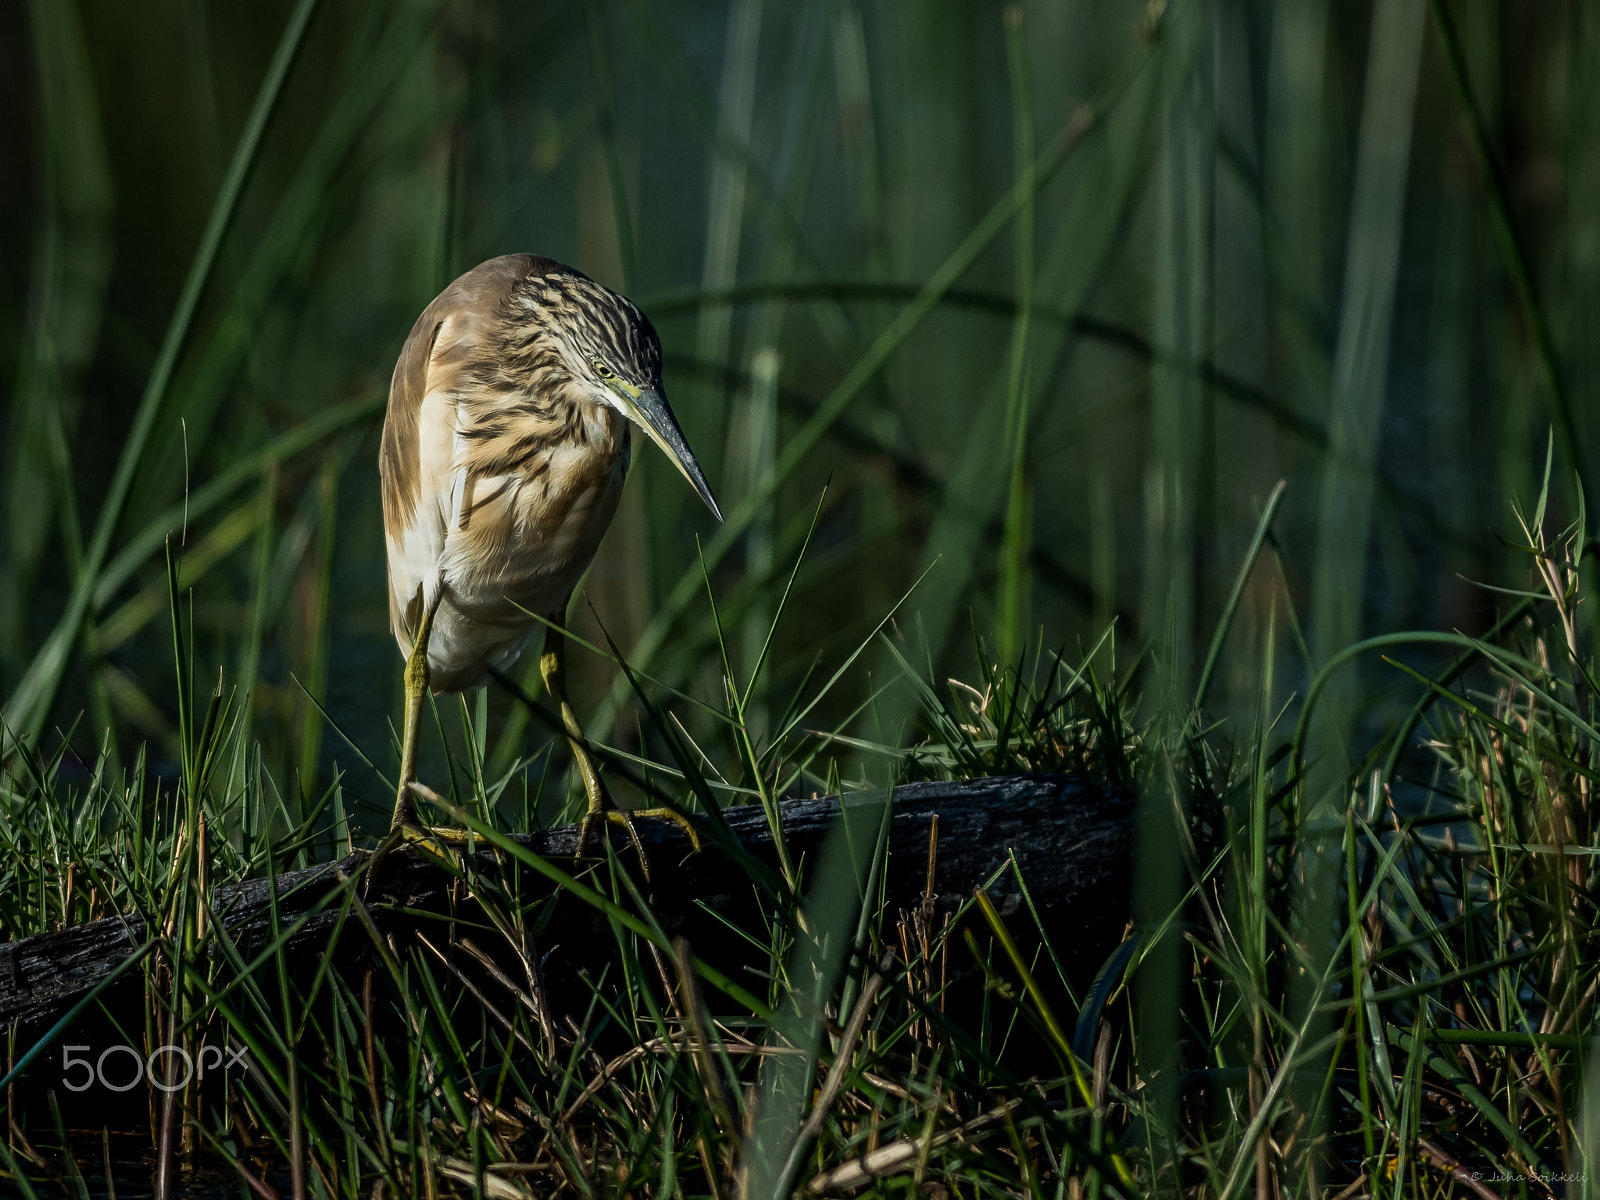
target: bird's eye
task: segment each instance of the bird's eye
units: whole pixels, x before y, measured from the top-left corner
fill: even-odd
[[[615,374],[604,362],[597,358],[591,360],[591,363],[598,375],[604,380],[612,380],[616,378]]]

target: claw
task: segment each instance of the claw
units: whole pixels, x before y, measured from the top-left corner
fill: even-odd
[[[702,849],[699,832],[694,822],[684,815],[666,807],[659,807],[650,809],[633,810],[627,815],[632,819],[643,818],[668,821],[678,826],[683,831],[690,841],[693,853],[699,854]]]
[[[702,851],[699,834],[693,823],[681,814],[666,808],[626,810],[613,807],[607,797],[603,807],[591,807],[581,820],[575,857],[582,857],[599,823],[604,822],[621,825],[626,831],[639,860],[646,881],[650,881],[650,869],[644,847],[638,836],[635,819],[640,818],[671,821],[682,829],[688,837],[694,853]]]
[[[432,827],[408,822],[401,830],[403,842],[438,860],[448,869],[459,872],[462,866],[459,854],[451,847],[451,843],[466,845],[472,836],[468,831],[444,827]]]
[[[370,897],[381,865],[390,852],[402,844],[412,846],[431,858],[445,869],[460,873],[462,866],[460,855],[452,846],[464,846],[475,838],[471,831],[446,827],[426,826],[408,817],[400,824],[394,827],[376,849],[366,872],[366,882],[363,892],[364,897]]]
[[[591,807],[585,814],[580,824],[579,835],[575,857],[582,857],[596,829],[597,822],[609,822],[623,826],[638,857],[646,882],[650,882],[650,868],[644,848],[638,837],[629,812],[611,806],[608,797],[603,808]]]

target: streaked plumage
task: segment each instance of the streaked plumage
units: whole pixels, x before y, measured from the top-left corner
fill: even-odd
[[[594,367],[596,358],[627,384],[659,394],[661,355],[654,328],[631,302],[569,267],[532,255],[510,255],[488,261],[462,276],[428,306],[416,323],[395,367],[380,456],[389,573],[391,626],[403,653],[410,651],[423,611],[441,593],[427,653],[434,691],[470,688],[517,658],[535,625],[528,612],[558,620],[615,512],[630,459],[629,422]]]
[[[402,838],[449,839],[451,831],[423,829],[413,817],[413,795],[433,795],[416,780],[417,745],[425,693],[470,688],[513,663],[542,617],[550,623],[539,664],[589,800],[579,847],[596,822],[610,819],[631,827],[631,815],[613,808],[564,687],[565,639],[560,629],[567,603],[614,515],[629,464],[631,421],[665,452],[718,518],[716,503],[660,389],[661,353],[655,330],[631,301],[553,260],[520,253],[490,260],[460,277],[425,309],[405,343],[394,372],[379,455],[393,632],[407,661],[404,733],[392,829],[369,870],[369,886],[385,853]],[[635,813],[676,820],[695,836],[693,827],[679,814],[663,809]]]

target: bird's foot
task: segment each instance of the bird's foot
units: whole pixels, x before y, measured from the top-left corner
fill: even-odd
[[[697,825],[687,816],[665,806],[647,809],[632,810],[627,814],[629,818],[667,821],[678,826],[689,839],[693,853],[699,854],[702,848]]]
[[[446,869],[459,872],[461,868],[460,857],[451,846],[464,846],[473,840],[475,836],[470,830],[424,825],[417,818],[412,796],[419,796],[439,805],[443,799],[434,790],[414,780],[404,782],[399,790],[391,830],[375,851],[367,871],[366,893],[370,894],[380,866],[390,851],[402,844],[413,846]]]
[[[480,843],[484,840],[470,830],[446,826],[430,826],[417,821],[414,809],[408,804],[401,818],[396,825],[403,841],[444,860],[449,865],[460,868],[459,858],[450,850],[451,846],[465,846],[475,841]],[[409,781],[408,791],[440,807],[446,802],[436,791],[417,781]]]
[[[576,855],[582,856],[601,823],[606,822],[622,826],[626,831],[648,880],[649,868],[644,848],[640,840],[634,823],[636,819],[665,820],[678,825],[689,838],[693,852],[698,854],[701,849],[699,833],[694,823],[684,815],[666,807],[632,810],[618,809],[607,800],[598,805],[592,805],[585,814],[580,825]]]

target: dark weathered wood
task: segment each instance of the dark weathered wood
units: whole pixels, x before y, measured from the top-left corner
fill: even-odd
[[[924,892],[931,821],[938,816],[934,912],[949,912],[1015,858],[1044,923],[1070,939],[1101,945],[1126,919],[1131,852],[1132,802],[1126,794],[1070,777],[1017,776],[948,783],[912,783],[894,790],[885,886],[889,903],[908,908],[918,905]],[[0,946],[0,1025],[16,1019],[28,1025],[61,1014],[143,943],[147,934],[141,918],[106,919]],[[637,823],[650,865],[651,907],[668,932],[686,932],[700,949],[713,933],[704,908],[740,923],[756,919],[756,895],[747,871],[709,840],[702,854],[692,854],[686,834],[669,822]],[[331,902],[341,879],[357,874],[371,855],[364,849],[331,864],[215,890],[212,907],[233,939],[248,943],[268,928],[274,887],[283,926],[323,904],[290,944],[290,954],[323,952],[339,906]],[[379,926],[395,930],[417,919],[399,910],[442,913],[466,901],[460,882],[412,850],[397,850],[384,864],[367,903]],[[547,934],[548,966],[561,975],[599,969],[613,946],[602,915],[569,896],[561,898],[561,918]],[[829,799],[787,801],[781,807],[785,838],[793,858],[813,867],[840,815],[840,801]],[[727,827],[753,860],[772,870],[777,859],[764,813],[755,805],[725,810]],[[535,853],[571,869],[578,829],[569,826],[522,835],[517,840]],[[1015,913],[1023,902],[1014,874],[1007,870],[989,891],[1003,914]],[[353,956],[361,954],[369,939],[353,928],[346,936]],[[846,801],[851,806],[881,803],[882,796],[856,795]],[[619,856],[633,855],[620,833],[612,833]]]

